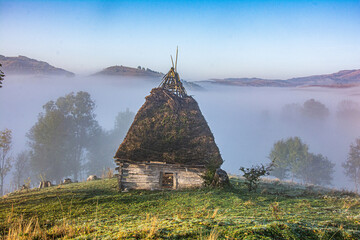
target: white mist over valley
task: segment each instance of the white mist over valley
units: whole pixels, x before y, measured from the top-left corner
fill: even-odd
[[[204,91],[193,91],[188,88],[188,94],[193,96],[199,104],[200,108],[212,131],[224,161],[222,168],[232,174],[240,174],[240,166],[248,167],[260,163],[270,163],[268,157],[273,145],[276,141],[290,137],[298,136],[309,146],[309,150],[316,154],[320,153],[336,164],[332,182],[334,187],[352,189],[352,185],[345,176],[341,165],[347,158],[349,147],[360,135],[360,122],[357,115],[349,117],[345,120],[337,113],[339,103],[345,100],[360,104],[360,88],[296,87],[292,88],[268,87],[244,87],[224,86],[208,83],[203,83]],[[96,119],[103,128],[108,130],[113,128],[116,114],[127,109],[136,113],[145,101],[145,96],[149,95],[151,89],[158,86],[161,81],[138,79],[133,78],[123,79],[112,77],[47,77],[25,76],[8,76],[3,88],[0,93],[0,129],[9,128],[13,133],[13,156],[28,147],[26,134],[36,122],[39,113],[43,112],[42,106],[50,100],[54,100],[71,92],[85,91],[89,93],[96,104]],[[329,115],[323,120],[302,117],[285,111],[284,106],[291,104],[302,104],[309,99],[313,99],[322,103],[329,109]],[[8,181],[12,178],[9,174]]]

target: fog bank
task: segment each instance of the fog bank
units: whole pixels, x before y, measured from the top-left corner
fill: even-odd
[[[249,167],[253,164],[269,162],[268,155],[275,141],[294,136],[299,136],[304,142],[308,144],[311,152],[324,154],[336,165],[336,171],[333,183],[335,187],[352,189],[343,173],[341,163],[346,160],[350,145],[360,134],[360,128],[357,119],[349,119],[346,123],[340,119],[336,113],[338,105],[342,100],[349,100],[360,104],[360,88],[352,88],[338,89],[314,87],[308,88],[267,88],[245,87],[227,87],[218,85],[206,84],[206,91],[188,91],[197,101],[214,135],[224,160],[223,168],[232,174],[239,174],[239,166]],[[155,81],[150,80],[91,77],[57,78],[12,76],[7,76],[0,92],[0,129],[8,128],[13,131],[13,156],[27,147],[26,134],[35,123],[43,105],[50,100],[54,100],[71,92],[88,91],[96,104],[96,118],[101,126],[107,129],[113,128],[115,117],[119,111],[123,111],[127,108],[134,112],[138,110],[153,87],[157,87],[161,80]],[[309,99],[314,99],[326,105],[330,114],[326,119],[320,121],[315,119],[285,119],[283,115],[283,109],[285,105],[294,103],[302,104]]]

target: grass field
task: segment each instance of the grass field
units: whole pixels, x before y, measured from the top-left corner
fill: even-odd
[[[176,191],[132,191],[120,194],[117,190],[117,182],[115,178],[109,179],[55,186],[40,190],[34,189],[10,194],[0,199],[0,234],[2,239],[53,239],[57,238],[74,239],[120,239],[124,238],[139,239],[282,239],[360,239],[360,199],[357,195],[349,193],[274,181],[263,181],[256,193],[249,193],[243,183],[243,179],[231,178],[233,187],[228,189],[214,189],[210,188]]]

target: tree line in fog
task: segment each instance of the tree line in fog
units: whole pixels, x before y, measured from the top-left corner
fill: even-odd
[[[11,153],[11,131],[7,129],[1,131],[0,154],[0,193],[4,192],[4,178],[12,171],[12,188],[17,189],[24,184],[36,183],[43,178],[47,180],[59,183],[65,178],[70,178],[74,181],[83,179],[90,174],[101,175],[105,168],[114,168],[113,157],[117,148],[122,141],[136,114],[128,110],[118,113],[114,121],[113,129],[108,131],[101,127],[96,119],[95,110],[96,105],[89,93],[81,91],[76,93],[71,93],[48,102],[43,107],[43,111],[39,113],[37,121],[27,133],[28,147],[13,157]],[[280,179],[293,179],[305,183],[324,185],[330,185],[333,179],[334,165],[327,157],[317,153],[308,152],[309,147],[299,137],[293,137],[275,142],[273,148],[269,150],[269,158],[275,162],[271,174]],[[324,123],[330,115],[329,109],[322,103],[314,99],[309,99],[302,104],[294,103],[285,105],[282,109],[282,117],[292,124]],[[344,160],[343,166],[345,174],[353,181],[357,190],[360,180],[360,142],[358,138],[350,147],[348,158]],[[336,115],[343,125],[353,125],[356,120],[360,120],[360,105],[347,99],[338,104]]]
[[[309,99],[302,104],[296,103],[286,104],[282,109],[281,115],[284,120],[294,123],[300,123],[304,122],[308,123],[309,119],[312,123],[326,121],[330,114],[329,109],[322,103],[314,99]],[[360,120],[360,108],[359,104],[353,101],[349,100],[342,100],[337,106],[336,115],[337,119],[341,121],[345,124],[348,122],[352,122]]]
[[[95,103],[88,92],[81,91],[76,93],[71,93],[52,101],[47,102],[43,107],[43,111],[38,116],[37,122],[32,127],[27,134],[29,148],[19,153],[14,157],[10,156],[11,142],[11,130],[5,130],[1,132],[4,137],[2,143],[8,142],[7,146],[0,145],[2,150],[7,149],[9,153],[0,155],[8,160],[3,161],[7,164],[0,165],[1,187],[2,193],[3,179],[12,168],[13,176],[12,180],[13,188],[18,188],[27,182],[36,181],[43,179],[59,183],[65,178],[70,178],[74,181],[83,179],[90,174],[101,175],[104,170],[108,168],[114,168],[113,157],[119,145],[125,136],[129,127],[133,120],[135,114],[127,109],[118,113],[115,119],[113,129],[109,131],[102,128],[96,119],[95,110]]]
[[[285,140],[280,140],[275,143],[270,153],[269,158],[272,160],[273,168],[270,174],[282,180],[287,179],[297,179],[306,184],[327,185],[331,185],[335,165],[323,155],[309,152],[309,146],[298,137],[293,137]]]

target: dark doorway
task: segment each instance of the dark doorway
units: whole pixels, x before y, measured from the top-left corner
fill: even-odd
[[[163,173],[162,176],[162,188],[172,189],[174,186],[174,174],[172,173]]]

